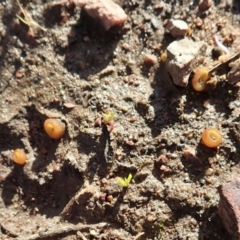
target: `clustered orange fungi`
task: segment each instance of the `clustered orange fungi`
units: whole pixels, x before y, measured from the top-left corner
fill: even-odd
[[[206,67],[201,67],[199,68],[198,68],[195,72],[194,76],[192,80],[192,84],[193,88],[197,91],[202,91],[206,88],[207,82],[208,81],[210,77],[208,68]]]
[[[214,128],[209,128],[205,129],[202,133],[202,143],[206,146],[212,148],[216,147],[220,145],[222,141],[222,135],[220,131]]]
[[[27,157],[27,156],[23,150],[19,149],[15,149],[12,156],[12,160],[16,163],[20,165],[24,165],[26,163]]]
[[[46,119],[44,123],[44,128],[48,136],[53,139],[59,139],[64,135],[65,131],[65,125],[61,120],[57,119]]]
[[[46,119],[44,123],[44,128],[46,132],[50,138],[57,139],[61,138],[64,134],[65,130],[65,124],[58,119]],[[16,163],[22,165],[26,164],[27,156],[23,150],[19,149],[15,149],[12,156],[12,160]]]

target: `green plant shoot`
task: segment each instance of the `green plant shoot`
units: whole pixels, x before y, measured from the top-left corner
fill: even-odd
[[[114,117],[114,113],[110,111],[108,111],[104,114],[103,115],[103,121],[105,124],[109,124],[112,120],[113,122]]]
[[[132,179],[132,174],[130,173],[127,178],[124,178],[124,179],[120,177],[117,178],[119,184],[123,187],[128,187]]]

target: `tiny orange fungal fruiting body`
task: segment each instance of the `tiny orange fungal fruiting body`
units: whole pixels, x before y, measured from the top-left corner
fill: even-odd
[[[209,71],[207,67],[201,67],[199,68],[198,68],[195,72],[194,76],[192,80],[192,84],[193,88],[197,91],[203,91],[206,87],[207,83],[206,83],[209,79],[210,78],[209,73]]]
[[[26,163],[27,157],[27,156],[23,150],[19,149],[15,149],[12,156],[12,160],[16,163],[22,165],[24,165]]]
[[[216,147],[220,145],[222,141],[222,135],[220,131],[214,128],[209,128],[205,129],[202,133],[202,143],[206,146],[211,148]]]
[[[48,136],[53,139],[59,139],[64,135],[65,131],[65,124],[61,121],[58,119],[46,119],[44,123],[44,128]]]

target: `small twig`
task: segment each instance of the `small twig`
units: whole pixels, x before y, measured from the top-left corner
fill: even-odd
[[[140,237],[145,234],[145,232],[141,232],[139,233],[135,236],[133,240],[136,240]]]
[[[42,31],[46,31],[46,29],[33,20],[27,12],[22,6],[19,0],[17,0],[17,3],[24,17],[24,19],[18,15],[16,15],[18,19],[24,23],[24,24],[28,25],[29,29],[34,32],[34,28],[38,28],[42,30]]]
[[[77,231],[77,235],[81,237],[82,239],[83,240],[87,240],[87,238],[83,235],[84,234],[79,231]]]
[[[158,144],[158,142],[162,137],[161,133],[160,135],[156,136],[158,137],[153,138],[146,142],[134,145],[137,147],[137,148],[145,146],[151,144],[156,145],[154,144]]]
[[[82,224],[63,226],[58,226],[58,227],[45,232],[40,232],[36,234],[33,234],[29,236],[24,236],[16,238],[14,239],[17,240],[36,240],[49,238],[53,238],[53,236],[56,240],[56,237],[62,234],[64,234],[72,232],[77,232],[85,229],[96,228],[102,228],[108,225],[107,223],[99,223],[97,224]],[[87,240],[83,234],[81,236],[83,240]]]
[[[3,230],[9,235],[14,237],[18,237],[20,235],[16,233],[7,227],[6,227],[4,223],[4,222],[0,224],[2,225],[0,225]]]
[[[219,40],[218,36],[215,34],[214,36],[214,40],[218,47],[222,49],[225,53],[225,54],[229,55],[230,53],[227,47],[222,44]]]
[[[62,211],[60,215],[61,217],[61,219],[63,219],[67,216],[69,216],[73,207],[76,203],[79,204],[81,204],[86,201],[86,199],[93,195],[96,191],[96,189],[87,182],[87,183],[83,184],[86,186],[84,188],[80,190],[71,198]]]
[[[210,74],[219,69],[222,65],[227,64],[235,60],[240,57],[240,52],[239,52],[235,54],[230,57],[225,61],[217,64],[214,66],[209,70],[209,74]]]

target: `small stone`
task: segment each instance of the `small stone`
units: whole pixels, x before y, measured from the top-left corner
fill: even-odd
[[[199,5],[199,9],[202,11],[204,11],[210,8],[212,4],[212,1],[210,0],[202,0]]]
[[[214,170],[212,168],[208,168],[205,173],[206,176],[211,176],[213,174]]]
[[[15,75],[17,79],[18,78],[19,79],[23,77],[25,75],[19,71],[17,71]]]
[[[166,172],[167,171],[167,167],[164,165],[163,164],[160,168],[161,171]]]
[[[156,220],[155,219],[154,216],[150,215],[148,217],[147,215],[147,220],[148,222],[152,222]]]
[[[114,66],[109,66],[107,67],[100,72],[100,76],[102,77],[106,75],[109,75],[115,72],[116,70]]]
[[[154,18],[154,16],[151,20],[151,22],[154,28],[157,29],[161,27],[161,21],[157,19],[159,18]]]
[[[157,57],[155,55],[151,54],[145,54],[144,57],[144,63],[148,65],[154,65],[157,61]]]
[[[171,19],[170,21],[169,19],[167,26],[166,25],[166,29],[174,38],[181,37],[182,37],[186,35],[188,31],[188,25],[185,21],[181,20],[177,20]]]
[[[168,160],[166,156],[164,155],[160,155],[157,159],[156,161],[157,163],[166,164]]]
[[[178,156],[176,153],[172,153],[171,156],[172,159],[176,159]]]
[[[101,127],[102,123],[102,121],[101,117],[98,117],[95,121],[95,126],[97,127]]]
[[[184,165],[181,163],[178,164],[178,169],[181,170],[185,169],[184,168]]]
[[[130,146],[134,146],[135,145],[133,141],[128,140],[127,139],[126,144]]]
[[[101,181],[102,184],[106,184],[108,182],[106,178],[103,178]]]
[[[196,157],[196,149],[191,147],[187,147],[189,148],[184,149],[182,155],[187,158],[190,157]]]
[[[167,72],[171,75],[172,78],[174,83],[179,86],[186,86],[188,83],[189,77],[193,69],[201,62],[202,58],[204,55],[207,47],[206,43],[202,41],[198,42],[194,42],[194,41],[187,38],[182,39],[174,41],[167,47],[167,55],[166,68]]]
[[[84,10],[92,17],[100,21],[101,25],[107,30],[116,25],[120,25],[124,23],[127,18],[127,16],[122,8],[111,0],[88,0],[84,6]]]
[[[240,207],[239,209],[240,203],[240,178],[237,178],[236,180],[225,184],[221,186],[220,191],[220,200],[218,208],[218,212],[220,216],[222,219],[223,223],[228,231],[232,236],[232,239],[240,239]]]
[[[71,103],[66,103],[62,104],[67,108],[71,108],[69,109],[74,108],[78,105]]]
[[[98,233],[94,230],[90,230],[89,232],[91,236],[96,236]]]
[[[237,60],[229,64],[229,65],[231,68],[232,69],[228,72],[227,77],[228,83],[233,84],[235,84],[240,81],[240,59],[237,59]]]
[[[123,43],[122,48],[127,51],[131,50],[130,49],[130,45],[127,43]]]

